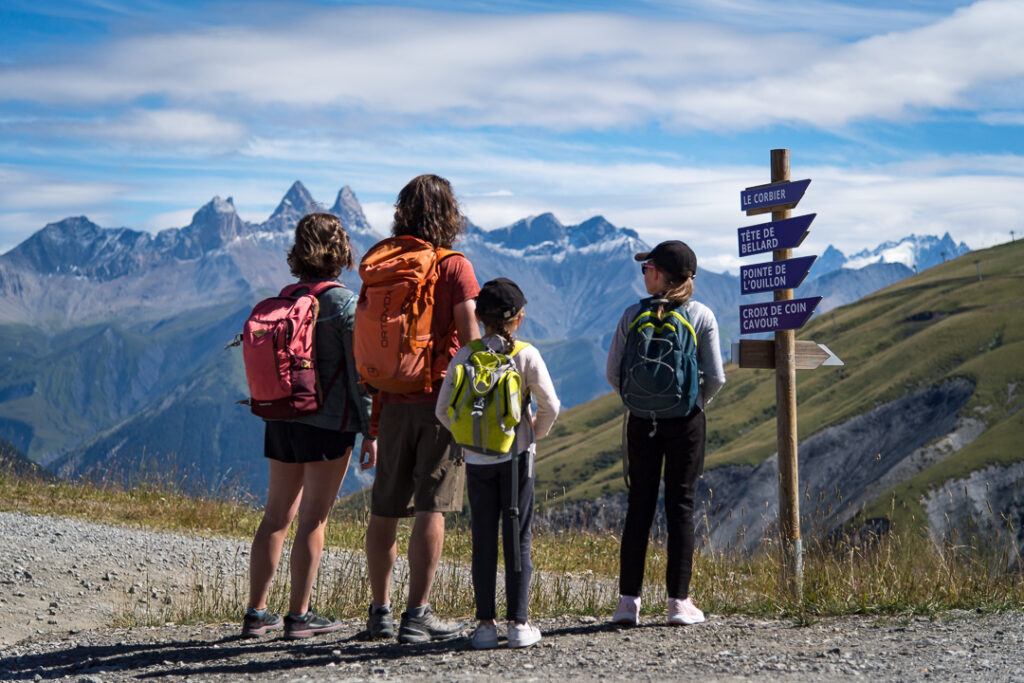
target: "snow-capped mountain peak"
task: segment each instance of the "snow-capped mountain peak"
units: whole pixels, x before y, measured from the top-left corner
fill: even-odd
[[[285,217],[293,220],[297,220],[306,214],[316,209],[317,205],[307,188],[300,181],[296,180],[285,195],[269,219],[271,221],[278,218]]]
[[[348,231],[353,231],[365,234],[369,236],[376,236],[364,214],[361,206],[355,194],[347,184],[339,190],[335,203],[329,212],[339,217],[344,228]]]
[[[969,247],[962,242],[957,244],[947,232],[941,238],[930,235],[919,235],[912,234],[897,241],[887,241],[870,250],[865,249],[849,257],[843,265],[844,268],[858,269],[874,263],[900,263],[918,272],[971,251]]]

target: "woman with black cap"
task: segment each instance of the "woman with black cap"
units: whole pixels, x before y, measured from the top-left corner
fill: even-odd
[[[508,278],[498,278],[484,284],[476,299],[476,317],[484,326],[484,337],[462,347],[451,362],[438,395],[436,417],[447,428],[453,428],[448,409],[457,367],[465,363],[474,351],[487,349],[508,356],[522,379],[525,404],[510,453],[499,456],[475,452],[469,448],[463,448],[466,465],[467,489],[471,513],[472,545],[472,575],[478,624],[471,637],[471,645],[477,649],[493,649],[498,643],[495,615],[495,591],[498,549],[496,544],[500,519],[505,560],[507,637],[508,647],[527,647],[541,640],[541,632],[528,621],[528,593],[533,567],[530,556],[534,494],[533,470],[536,440],[548,434],[561,407],[548,371],[537,347],[514,340],[514,334],[523,319],[526,300],[520,288]],[[531,415],[529,396],[537,399],[537,414]],[[518,515],[504,514],[518,508]],[[518,548],[519,563],[513,562]]]
[[[726,381],[720,354],[717,320],[709,308],[691,298],[698,263],[694,252],[682,241],[665,241],[649,252],[638,254],[648,297],[626,309],[612,338],[605,376],[629,409],[624,438],[628,459],[628,505],[620,549],[620,598],[612,619],[617,624],[635,625],[639,622],[642,585],[648,539],[654,518],[664,461],[665,507],[667,526],[667,564],[668,624],[677,625],[704,622],[703,612],[695,606],[689,594],[694,546],[694,507],[696,483],[703,466],[706,427],[704,408]]]

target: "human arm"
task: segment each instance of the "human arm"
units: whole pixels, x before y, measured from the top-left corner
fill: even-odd
[[[616,392],[620,390],[621,365],[624,352],[626,335],[632,306],[625,311],[612,335],[606,365],[606,379]]]
[[[475,313],[475,299],[471,298],[456,304],[453,307],[453,315],[456,329],[460,343],[465,344],[474,339],[480,338],[480,334],[479,327]]]
[[[452,313],[452,321],[460,347],[471,340],[481,338],[475,312],[475,298],[480,290],[472,263],[461,254],[454,254],[441,262],[440,275],[446,300],[450,302]]]
[[[372,399],[361,380],[356,367],[353,350],[353,334],[356,296],[353,295],[342,311],[342,347],[344,351],[344,361],[348,395],[357,414],[361,432],[365,438],[371,436],[371,425]]]
[[[702,393],[705,406],[709,404],[725,383],[726,379],[722,361],[717,321],[712,311],[702,304],[696,302],[690,307],[693,312],[694,324],[698,337],[697,351],[698,367],[703,376]]]
[[[560,409],[560,401],[557,396],[548,370],[538,350],[532,346],[520,352],[523,356],[528,391],[537,401],[537,412],[533,419],[534,438],[539,439],[547,435],[554,423]]]

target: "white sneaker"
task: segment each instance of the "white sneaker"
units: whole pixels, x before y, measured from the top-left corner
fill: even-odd
[[[509,622],[508,629],[508,646],[511,648],[524,648],[532,645],[540,641],[542,637],[540,630],[530,623],[520,624],[513,622]]]
[[[639,622],[639,614],[641,601],[640,597],[626,596],[620,596],[617,607],[612,618],[613,623],[625,625],[637,625]]]
[[[493,649],[497,647],[498,641],[496,624],[491,623],[480,623],[473,631],[470,639],[473,649]]]
[[[668,623],[671,625],[689,625],[701,623],[705,621],[704,613],[694,605],[693,600],[689,597],[683,600],[674,598],[670,598],[668,602]]]

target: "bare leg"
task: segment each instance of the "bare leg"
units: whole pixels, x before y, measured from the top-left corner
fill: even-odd
[[[305,614],[308,609],[311,591],[318,569],[323,547],[325,526],[347,470],[351,453],[350,447],[343,457],[336,460],[304,463],[303,494],[298,511],[299,520],[291,555],[291,587],[289,609],[292,614],[298,615]]]
[[[410,608],[426,605],[429,601],[429,597],[435,573],[442,552],[445,530],[444,513],[436,512],[416,512],[408,550],[409,572],[409,595],[408,604]]]
[[[264,514],[253,541],[250,556],[250,590],[249,607],[256,609],[265,609],[271,582],[276,571],[289,526],[299,507],[303,490],[303,464],[285,463],[270,458],[270,481]]]
[[[371,514],[366,533],[366,550],[367,566],[371,587],[372,600],[377,605],[384,605],[389,604],[389,597],[391,577],[397,556],[396,537],[398,518],[382,517]]]

